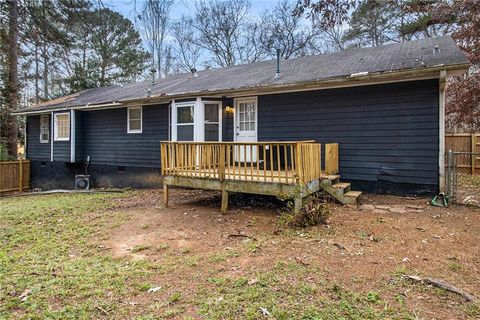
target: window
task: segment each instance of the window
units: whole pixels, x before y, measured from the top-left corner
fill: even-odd
[[[240,102],[238,106],[239,124],[239,130],[242,131],[255,131],[255,103],[253,102]]]
[[[59,113],[55,114],[54,140],[57,141],[69,141],[70,137],[70,114],[68,113]]]
[[[49,122],[50,116],[48,115],[41,115],[40,118],[40,143],[49,143],[50,131],[50,120]]]
[[[204,106],[205,128],[204,126],[205,134],[205,141],[219,141],[219,104],[215,103],[205,103]]]
[[[177,141],[194,141],[194,105],[189,105],[187,106],[177,106]]]
[[[129,133],[142,133],[142,107],[130,107],[132,108],[128,108],[127,131]]]

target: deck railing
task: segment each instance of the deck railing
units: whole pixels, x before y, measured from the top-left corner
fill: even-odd
[[[277,141],[274,142],[161,142],[161,154],[162,174],[165,175],[222,180],[238,180],[271,183],[304,184],[320,177],[321,173],[321,145],[312,141]]]

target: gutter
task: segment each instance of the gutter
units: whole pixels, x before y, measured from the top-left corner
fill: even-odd
[[[83,109],[94,110],[131,106],[134,105],[145,105],[163,103],[167,103],[173,99],[189,98],[207,95],[217,95],[221,96],[238,95],[242,94],[244,95],[273,94],[277,91],[294,91],[322,89],[327,89],[335,85],[347,87],[351,85],[357,85],[367,81],[378,81],[391,79],[391,82],[398,78],[403,81],[408,81],[420,78],[427,79],[427,75],[432,79],[439,78],[439,71],[467,71],[471,63],[462,63],[464,64],[446,65],[441,65],[420,69],[411,69],[407,70],[377,73],[358,73],[338,78],[306,81],[287,84],[258,86],[233,89],[209,90],[181,93],[169,95],[159,95],[150,97],[127,100],[120,102],[116,102],[96,104],[89,104],[77,106],[44,109],[42,110],[32,110],[12,112],[12,115],[34,115],[47,113],[54,111],[83,110]]]
[[[89,109],[106,109],[118,107],[122,106],[124,104],[117,102],[111,102],[113,103],[95,104],[89,104],[78,106],[54,108],[52,108],[40,110],[18,111],[12,112],[12,115],[22,116],[23,115],[35,115],[49,113],[53,111],[55,112],[64,111],[76,110]]]

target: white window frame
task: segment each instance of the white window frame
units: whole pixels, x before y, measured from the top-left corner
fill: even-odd
[[[205,105],[208,104],[216,104],[218,108],[218,122],[209,122],[207,123],[205,119],[203,119],[203,130],[205,133],[205,125],[207,124],[217,124],[219,132],[218,133],[218,140],[219,142],[223,141],[222,138],[222,121],[223,115],[222,102],[220,101],[202,101],[203,105],[203,115],[205,112]]]
[[[172,111],[172,117],[174,121],[172,121],[172,130],[174,131],[175,139],[174,141],[177,141],[178,137],[178,127],[181,126],[193,126],[193,132],[194,136],[192,141],[198,141],[196,140],[198,136],[198,135],[195,129],[196,127],[195,123],[198,110],[197,110],[195,101],[191,101],[193,102],[186,102],[176,103],[174,104],[175,106]],[[182,108],[183,107],[192,107],[193,109],[193,122],[189,123],[178,123],[177,114],[178,116],[178,108]]]
[[[142,133],[143,129],[143,107],[141,106],[139,107],[128,107],[127,110],[127,133],[131,134],[131,133],[135,134],[136,133]],[[140,129],[130,129],[130,111],[133,110],[140,110]]]
[[[50,142],[50,115],[48,114],[42,114],[44,115],[40,115],[40,136],[39,134],[40,143],[46,144]],[[46,130],[48,134],[48,136],[46,140],[44,139],[42,139],[43,134],[42,130]],[[46,128],[43,127],[43,124],[44,126],[46,122]]]
[[[194,129],[194,134],[193,141],[201,142],[205,142],[205,125],[204,108],[205,104],[218,104],[219,120],[218,124],[219,136],[219,141],[223,141],[222,132],[223,134],[223,111],[222,102],[217,100],[204,100],[203,102],[199,96],[195,100],[182,102],[177,102],[174,100],[171,101],[171,106],[169,109],[169,116],[170,122],[169,126],[170,130],[170,141],[178,141],[178,126],[187,125],[193,125]],[[194,112],[193,123],[178,124],[177,119],[177,108],[181,107],[193,107]]]
[[[54,141],[70,141],[71,127],[71,120],[70,113],[68,112],[63,112],[61,113],[55,113],[54,116]],[[68,121],[69,133],[67,137],[58,137],[58,117],[62,115],[67,115],[68,117]]]

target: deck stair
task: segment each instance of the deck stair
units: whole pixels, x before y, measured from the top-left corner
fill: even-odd
[[[321,184],[321,188],[341,203],[345,205],[356,205],[357,199],[361,196],[362,192],[358,191],[351,191],[351,184],[346,182],[340,182],[340,175],[322,175],[320,178]]]

